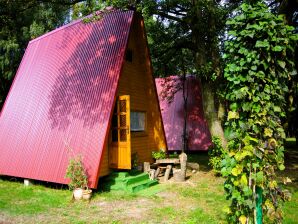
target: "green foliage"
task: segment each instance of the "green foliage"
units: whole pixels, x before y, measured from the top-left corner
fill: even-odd
[[[97,11],[95,12],[90,16],[83,18],[83,20],[81,20],[85,23],[88,23],[98,21],[102,19],[105,15],[114,11],[112,8],[104,8],[100,11]]]
[[[66,175],[65,177],[70,179],[69,186],[70,189],[81,188],[86,188],[87,186],[88,181],[87,179],[87,175],[83,165],[82,158],[81,156],[75,156],[69,160],[69,164],[67,168]]]
[[[209,165],[211,165],[213,169],[216,174],[220,174],[221,168],[221,162],[223,158],[224,158],[226,154],[226,150],[224,149],[222,145],[221,140],[218,136],[212,136],[212,146],[210,147],[208,152],[209,156]]]
[[[285,24],[282,16],[273,15],[264,3],[258,3],[253,5],[242,4],[235,16],[228,21],[228,39],[225,43],[225,52],[224,57],[226,64],[224,75],[227,82],[225,93],[226,99],[229,103],[229,111],[226,125],[229,130],[228,154],[222,162],[222,175],[226,178],[225,187],[227,198],[231,200],[231,204],[228,216],[230,222],[253,223],[256,206],[256,196],[255,190],[258,186],[263,189],[263,209],[278,223],[282,216],[279,204],[280,199],[284,199],[284,194],[279,188],[275,179],[275,169],[283,170],[283,142],[285,134],[280,120],[285,116],[285,95],[288,90],[288,83],[294,73],[293,52],[293,45],[297,38],[292,32],[293,28]]]
[[[67,21],[67,13],[68,6],[61,4],[42,3],[41,1],[27,1],[20,3],[17,1],[0,1],[0,79],[0,110],[10,87],[13,78],[19,65],[27,45],[29,41],[45,33],[54,29]]]
[[[158,150],[160,151],[152,151],[152,157],[155,159],[165,159],[166,157],[166,152],[162,150]]]

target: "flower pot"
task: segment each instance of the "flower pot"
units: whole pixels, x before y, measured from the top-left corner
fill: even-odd
[[[86,189],[88,190],[83,190],[83,195],[82,196],[84,200],[90,200],[90,199],[92,195],[92,190],[90,189]]]
[[[73,196],[75,200],[81,200],[83,196],[83,189],[81,188],[77,188],[73,190]]]

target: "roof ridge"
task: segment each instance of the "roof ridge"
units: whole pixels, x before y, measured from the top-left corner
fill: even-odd
[[[28,45],[35,42],[40,40],[59,31],[66,28],[70,27],[80,22],[83,22],[83,20],[91,17],[95,15],[97,15],[98,12],[103,13],[109,11],[109,13],[125,12],[132,11],[134,10],[117,9],[112,7],[108,9],[109,8],[107,7],[103,10],[99,10],[96,11],[88,15],[78,19],[70,22],[70,23],[63,25],[40,36],[36,38],[29,41]],[[104,11],[105,9],[108,10]]]

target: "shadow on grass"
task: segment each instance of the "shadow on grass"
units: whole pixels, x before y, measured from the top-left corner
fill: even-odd
[[[279,176],[281,176],[285,177],[285,176],[289,177],[292,181],[293,182],[288,185],[292,188],[295,188],[297,192],[298,190],[298,147],[296,144],[296,143],[295,139],[291,138],[285,142],[285,150],[284,157],[285,165],[286,169],[284,171],[280,172],[279,171]]]
[[[209,163],[209,159],[208,152],[203,151],[201,152],[187,152],[188,158],[188,162],[191,162],[198,163],[200,168],[200,171],[207,172],[211,171],[212,169],[212,167],[207,163]]]
[[[31,180],[30,178],[30,180],[33,185],[37,185],[52,189],[56,189],[67,190],[69,189],[68,185],[61,184],[57,183],[43,181],[37,180]],[[24,180],[29,178],[24,178],[8,176],[0,175],[0,180],[19,183],[22,184],[24,184]]]

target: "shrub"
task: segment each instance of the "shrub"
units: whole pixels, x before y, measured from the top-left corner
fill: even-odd
[[[212,136],[212,145],[209,149],[209,153],[208,151],[209,157],[209,165],[211,165],[213,169],[216,174],[220,174],[221,168],[221,162],[224,157],[225,157],[226,153],[226,152],[222,145],[221,140],[218,136]]]
[[[152,153],[152,157],[155,159],[165,159],[166,157],[166,152],[161,150],[157,151],[153,151]]]
[[[70,159],[69,162],[66,173],[66,178],[69,178],[70,180],[69,184],[68,184],[70,189],[81,188],[86,188],[87,186],[87,175],[84,168],[81,156],[75,156],[75,157]]]

